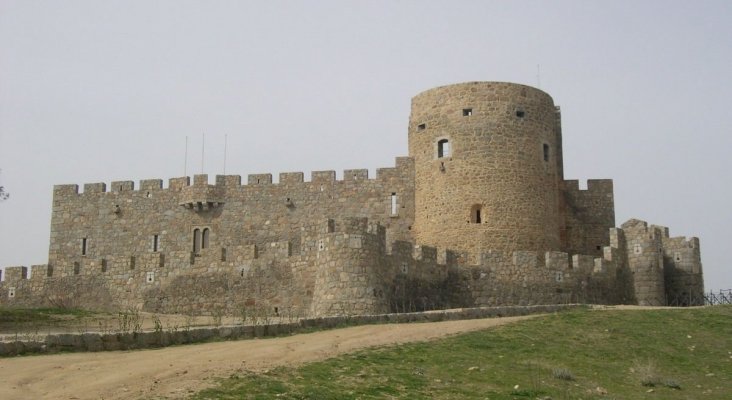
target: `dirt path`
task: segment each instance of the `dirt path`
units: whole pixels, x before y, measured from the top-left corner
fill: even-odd
[[[530,316],[426,323],[375,325],[360,326],[278,338],[234,341],[125,352],[77,353],[0,359],[0,399],[78,399],[181,398],[213,384],[211,378],[227,376],[238,371],[261,371],[283,365],[290,366],[324,359],[363,348],[434,339],[460,333],[492,327],[534,317]]]

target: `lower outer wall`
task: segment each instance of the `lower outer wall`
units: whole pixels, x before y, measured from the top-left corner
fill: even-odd
[[[354,258],[355,263],[335,263],[343,267],[332,269],[332,259],[325,258],[319,271],[293,269],[290,263],[267,261],[252,267],[243,278],[238,271],[205,272],[193,269],[152,287],[139,286],[121,297],[115,289],[117,283],[92,276],[46,278],[42,280],[25,280],[16,283],[16,297],[12,300],[4,296],[0,302],[4,306],[20,306],[24,307],[57,306],[112,311],[135,309],[159,313],[249,316],[263,318],[285,317],[296,318],[335,315],[358,315],[391,312],[407,312],[477,306],[595,303],[605,304],[625,302],[616,294],[626,292],[623,288],[633,282],[617,281],[615,275],[593,276],[590,271],[565,271],[559,283],[556,278],[556,271],[536,266],[535,260],[500,270],[486,267],[462,265],[436,266],[417,260],[409,262],[405,273],[398,272],[390,275],[369,268],[357,261],[365,258]]]

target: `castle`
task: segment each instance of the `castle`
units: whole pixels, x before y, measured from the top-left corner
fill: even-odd
[[[380,168],[372,179],[366,170],[345,170],[340,181],[334,171],[317,171],[306,181],[302,172],[281,173],[276,184],[271,174],[249,175],[244,185],[239,175],[217,175],[213,186],[206,175],[170,179],[166,188],[160,179],[114,182],[84,184],[81,194],[77,185],[58,185],[54,187],[48,264],[26,267],[8,267],[0,288],[2,306],[68,306],[105,310],[139,309],[152,312],[200,314],[258,312],[307,316],[386,313],[461,307],[579,302],[609,304],[667,305],[671,299],[682,305],[693,305],[704,290],[698,238],[671,238],[667,228],[632,219],[616,229],[612,179],[589,180],[583,191],[576,180],[564,180],[560,110],[547,93],[534,88],[513,83],[469,82],[429,89],[413,98],[408,131],[409,156],[396,158],[395,168]]]

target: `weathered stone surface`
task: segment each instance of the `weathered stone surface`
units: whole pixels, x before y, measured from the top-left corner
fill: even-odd
[[[410,156],[397,158],[394,168],[380,168],[372,179],[366,169],[349,169],[337,180],[335,171],[315,171],[307,182],[302,172],[281,173],[277,183],[269,173],[248,175],[244,186],[239,175],[217,176],[213,185],[205,175],[170,179],[167,189],[159,178],[143,180],[136,189],[133,181],[88,184],[54,186],[48,265],[24,266],[8,267],[0,288],[0,305],[78,307],[102,310],[141,310],[164,313],[233,315],[267,324],[275,318],[290,320],[314,316],[346,316],[494,305],[530,305],[573,302],[695,305],[704,289],[698,238],[669,238],[668,229],[632,219],[619,229],[615,226],[612,180],[589,180],[587,189],[580,189],[578,180],[564,180],[560,112],[547,92],[522,85],[491,82],[471,82],[430,89],[413,98],[408,132]],[[117,342],[91,343],[92,348],[147,345],[144,338],[119,337]],[[155,341],[184,341],[190,338],[162,336]],[[261,329],[241,334],[264,334]]]

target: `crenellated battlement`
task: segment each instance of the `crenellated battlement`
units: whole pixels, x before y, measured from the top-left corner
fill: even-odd
[[[246,184],[242,184],[242,179],[240,175],[217,175],[213,185],[208,185],[208,174],[193,175],[193,186],[199,186],[218,187],[227,189],[236,188],[258,187],[264,185],[318,184],[329,183],[341,183],[369,181],[374,182],[392,179],[409,172],[413,165],[413,160],[409,157],[397,157],[394,167],[377,168],[376,178],[369,178],[368,169],[344,169],[342,179],[336,179],[336,170],[311,171],[309,181],[304,180],[305,173],[301,172],[286,172],[280,173],[278,182],[273,182],[273,174],[269,173],[251,174],[247,175]],[[135,193],[160,190],[169,190],[178,191],[191,186],[191,177],[178,177],[169,179],[167,188],[163,186],[163,179],[141,179],[137,190],[134,181],[114,181],[108,186],[102,182],[86,183],[82,185],[83,191],[79,192],[79,185],[75,184],[54,185],[54,193],[59,195],[113,193],[135,192]]]
[[[688,237],[683,236],[677,237],[669,237],[667,236],[664,241],[664,246],[669,247],[688,248],[699,249],[700,245],[699,238],[695,237]]]
[[[588,179],[586,189],[580,189],[579,180],[563,180],[563,188],[568,192],[576,194],[595,194],[593,195],[599,194],[603,195],[608,194],[613,194],[613,179]]]
[[[649,225],[646,221],[635,219],[631,219],[622,224],[621,227],[625,234],[626,240],[636,240],[647,239],[660,240],[668,237],[668,228],[656,225]]]

